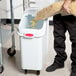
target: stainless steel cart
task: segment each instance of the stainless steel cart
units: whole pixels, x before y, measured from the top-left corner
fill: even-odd
[[[14,32],[14,15],[13,15],[13,4],[12,4],[12,0],[10,0],[10,8],[11,8],[11,32],[10,32],[11,34],[10,35],[12,36],[12,47],[7,50],[7,53],[9,56],[14,56],[16,54],[16,50],[15,50],[15,37],[13,32]],[[4,71],[4,67],[3,67],[3,58],[2,58],[2,45],[5,40],[3,40],[4,37],[3,37],[3,34],[5,35],[4,33],[6,32],[5,30],[3,31],[2,27],[1,27],[1,24],[2,23],[0,18],[0,73],[2,73]],[[4,31],[5,31],[5,32]],[[4,32],[4,33],[3,32]],[[7,40],[6,41],[7,41]]]
[[[11,37],[12,38],[12,46],[7,50],[7,53],[9,56],[11,56],[11,57],[14,56],[16,54],[16,50],[15,50],[15,35],[14,35],[14,11],[13,11],[13,0],[10,0],[10,9],[11,9],[11,32],[10,33],[12,33],[10,34],[12,37]],[[2,39],[2,30],[1,30],[2,28],[1,28],[1,19],[0,19],[0,73],[2,73],[4,69],[4,67],[3,67],[3,59],[2,59],[2,43],[3,43],[3,39]],[[26,0],[23,0],[23,12],[27,6],[28,7],[28,0],[27,1]],[[11,34],[12,34],[12,35]]]

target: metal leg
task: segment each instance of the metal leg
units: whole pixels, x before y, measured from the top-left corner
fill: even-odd
[[[23,11],[25,11],[25,0],[23,0]]]
[[[14,32],[14,17],[13,4],[13,0],[10,0],[11,13],[11,32]],[[15,49],[15,37],[13,33],[12,38],[12,48]]]
[[[0,73],[2,73],[4,69],[3,66],[2,55],[2,38],[1,27],[1,18],[0,21]]]
[[[15,49],[15,37],[13,33],[12,38],[12,47],[8,49],[7,53],[8,53],[9,56],[14,56],[16,52]],[[14,32],[14,17],[13,4],[13,0],[10,0],[10,4],[11,12],[11,33]]]
[[[0,21],[0,37],[1,35],[0,40],[0,65],[2,65],[2,38],[1,27],[1,18]]]

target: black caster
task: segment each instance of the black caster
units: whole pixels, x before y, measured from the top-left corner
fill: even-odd
[[[5,25],[6,25],[6,23],[2,23]]]
[[[25,74],[27,74],[27,70],[25,70]]]
[[[35,74],[40,75],[40,71],[36,71],[38,72]]]
[[[2,65],[0,68],[0,74],[4,71],[4,67]]]
[[[14,48],[13,52],[10,47],[7,51],[7,54],[12,57],[13,56],[16,54],[16,50]]]

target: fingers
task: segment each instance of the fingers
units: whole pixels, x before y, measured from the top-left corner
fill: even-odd
[[[34,21],[33,19],[31,22],[31,27],[35,27],[36,23],[35,19]]]
[[[63,4],[62,9],[68,13],[69,14],[70,14],[70,10],[68,5],[64,5]]]
[[[71,3],[71,0],[65,0],[62,6],[62,9],[68,13],[70,14],[70,8],[69,7]]]

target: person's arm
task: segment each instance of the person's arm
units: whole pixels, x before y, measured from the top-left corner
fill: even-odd
[[[64,10],[68,13],[70,13],[69,4],[70,6],[70,3],[74,0],[65,0],[63,5],[62,8]]]

